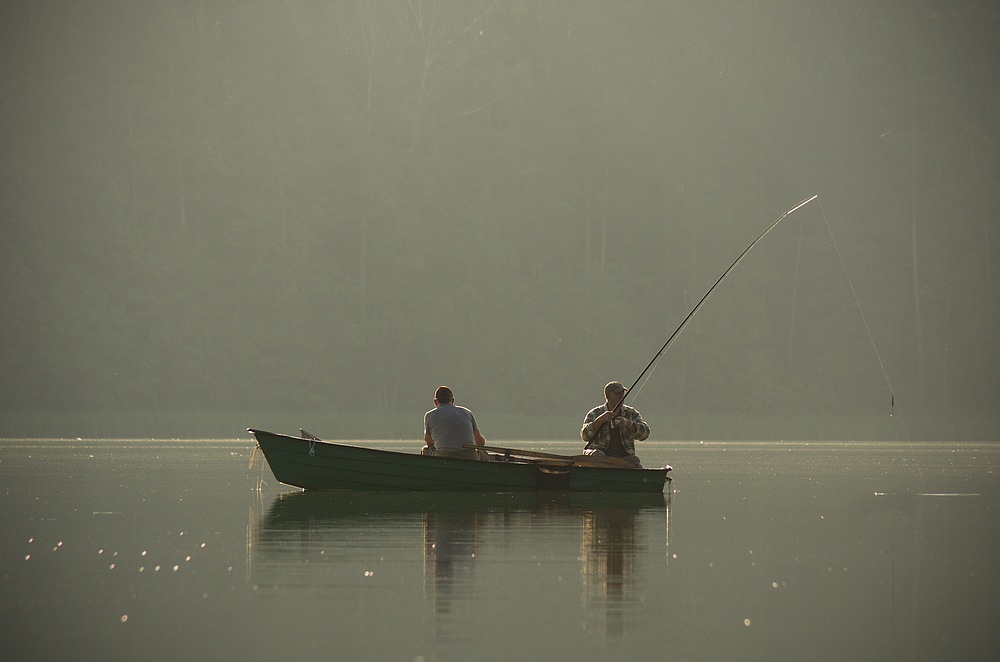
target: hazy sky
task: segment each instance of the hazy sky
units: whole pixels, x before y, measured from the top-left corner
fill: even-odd
[[[413,436],[437,384],[448,383],[494,437],[539,435],[571,438],[608,379],[631,381],[741,250],[782,212],[814,194],[819,198],[791,216],[747,256],[658,363],[633,399],[660,438],[724,435],[756,437],[996,437],[1000,396],[997,151],[1000,86],[996,40],[1000,7],[993,2],[491,2],[358,2],[8,3],[0,10],[2,311],[0,435],[23,434],[239,434],[240,425],[314,421],[324,435]]]

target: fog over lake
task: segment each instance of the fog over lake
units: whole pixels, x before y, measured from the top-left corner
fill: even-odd
[[[996,440],[1000,407],[997,145],[1000,90],[996,38],[1000,9],[996,2],[672,2],[464,0],[144,3],[44,1],[0,7],[0,311],[0,437],[237,438],[248,425],[291,432],[301,425],[327,438],[417,439],[436,385],[448,383],[493,439],[575,439],[582,418],[611,378],[630,384],[724,270],[774,218],[814,195],[747,254],[629,397],[661,440]]]

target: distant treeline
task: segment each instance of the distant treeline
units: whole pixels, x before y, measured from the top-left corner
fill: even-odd
[[[418,419],[439,383],[450,384],[493,436],[530,436],[533,416],[542,435],[552,436],[551,419],[580,420],[610,378],[631,381],[730,262],[773,218],[813,193],[820,199],[793,215],[748,256],[659,363],[633,403],[668,437],[672,419],[766,421],[817,421],[773,430],[775,437],[840,434],[836,422],[882,415],[894,395],[900,412],[956,422],[956,435],[984,433],[1000,408],[996,202],[999,77],[993,44],[998,8],[990,2],[803,3],[791,0],[759,3],[561,2],[437,0],[250,3],[224,0],[193,3],[41,3],[0,9],[3,27],[2,280],[1,410],[64,421],[95,412],[161,412],[310,411],[358,436],[396,433],[378,421]],[[42,434],[74,433],[53,422]]]

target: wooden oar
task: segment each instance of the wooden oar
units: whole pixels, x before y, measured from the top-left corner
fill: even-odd
[[[503,454],[505,458],[514,457],[520,457],[534,459],[539,463],[548,464],[570,465],[592,467],[619,468],[634,468],[626,459],[614,457],[589,455],[576,455],[570,456],[548,453],[493,446],[465,444],[464,448],[473,448]]]

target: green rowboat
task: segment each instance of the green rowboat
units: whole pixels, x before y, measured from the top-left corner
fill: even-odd
[[[492,462],[430,456],[360,447],[315,439],[305,433],[299,437],[268,432],[250,428],[249,432],[254,436],[273,474],[279,482],[302,489],[404,491],[519,492],[546,490],[577,492],[662,493],[670,468],[638,469],[601,466],[580,466],[586,462],[571,456],[546,455],[538,459],[536,453],[506,449],[505,455],[491,454]]]

